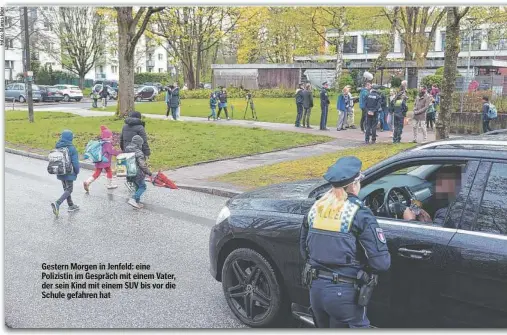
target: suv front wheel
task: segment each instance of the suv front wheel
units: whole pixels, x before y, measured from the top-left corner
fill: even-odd
[[[274,326],[279,316],[283,312],[282,303],[282,291],[272,266],[262,255],[251,249],[242,248],[234,250],[225,260],[222,270],[222,285],[226,300],[229,306],[237,318],[245,324],[252,327],[270,327]]]

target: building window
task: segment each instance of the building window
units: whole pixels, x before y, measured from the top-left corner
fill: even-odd
[[[363,52],[366,53],[380,53],[382,49],[382,44],[379,37],[364,37],[364,48]]]
[[[152,56],[153,56],[150,52],[148,55],[148,60],[152,60]]]
[[[446,32],[441,32],[441,51],[445,51],[446,39]]]
[[[160,53],[158,55],[158,59],[160,62],[163,58],[163,55],[164,54]]]
[[[10,38],[6,38],[5,43],[5,48],[8,49],[13,49],[14,47],[13,40],[14,42],[14,40]]]
[[[160,73],[162,73],[163,72],[163,68],[159,68],[158,71]]]
[[[137,67],[137,73],[141,73],[141,69],[142,71],[141,67]]]
[[[153,68],[149,67],[151,68],[148,68],[148,72],[151,73],[153,72]]]
[[[482,35],[482,31],[480,30],[473,30],[471,40],[471,49],[472,51],[481,50]],[[466,31],[462,31],[460,32],[461,40],[461,51],[468,51],[469,45],[470,36],[470,32],[471,31],[467,30]]]
[[[14,61],[6,60],[5,63],[5,67],[6,69],[10,69],[14,68]]]
[[[118,71],[118,67],[116,66],[111,66],[111,72],[113,73],[117,73]]]
[[[356,36],[346,36],[345,39],[343,47],[343,53],[346,54],[353,54],[357,53],[357,41],[358,37]]]
[[[99,66],[99,73],[103,73],[103,66]]]
[[[494,36],[498,33],[497,32],[489,31],[488,34],[488,50],[507,50],[507,38],[499,38],[499,36]]]

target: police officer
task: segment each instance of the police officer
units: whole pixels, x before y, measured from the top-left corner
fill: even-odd
[[[378,85],[374,85],[366,98],[365,104],[366,116],[366,122],[365,143],[368,144],[370,143],[370,135],[371,137],[372,143],[376,143],[376,131],[378,120],[378,116],[382,109],[382,97],[378,90]]]
[[[393,123],[394,127],[393,138],[393,143],[400,143],[404,124],[404,120],[406,116],[408,109],[407,102],[408,98],[407,93],[407,81],[403,81],[400,89],[398,93],[396,94],[395,99],[394,119]]]
[[[328,109],[330,102],[327,91],[328,89],[328,84],[329,83],[326,82],[322,83],[322,88],[320,94],[321,111],[320,130],[329,130],[329,128],[327,128],[327,123]]]
[[[303,94],[303,85],[304,84],[300,83],[297,90],[296,91],[296,95],[295,97],[297,109],[297,115],[296,119],[295,124],[296,127],[300,127],[301,123],[301,119],[303,115],[303,103],[304,99]]]
[[[300,243],[300,250],[311,266],[312,280],[310,286],[310,301],[317,327],[326,328],[351,327],[369,327],[369,321],[366,315],[366,304],[361,298],[364,285],[363,278],[376,278],[376,273],[389,270],[391,260],[384,234],[371,210],[364,206],[358,197],[361,178],[361,161],[355,157],[342,157],[329,168],[324,178],[331,183],[332,189],[316,202],[311,209],[303,226]]]

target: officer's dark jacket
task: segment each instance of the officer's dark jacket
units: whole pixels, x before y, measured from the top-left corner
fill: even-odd
[[[395,99],[395,103],[396,107],[398,105],[396,101],[401,100],[401,108],[395,108],[395,113],[397,114],[401,114],[404,116],[406,116],[408,110],[407,101],[408,97],[407,96],[407,91],[403,89],[401,89],[396,95]]]
[[[359,206],[350,228],[341,227],[340,219],[336,220],[336,232],[311,226],[312,218],[305,217],[300,237],[300,251],[304,259],[308,260],[313,268],[335,272],[347,276],[355,277],[360,269],[366,269],[374,273],[389,270],[391,260],[385,239],[381,241],[379,237],[383,233],[370,209],[364,206],[356,196],[349,194],[348,199]],[[308,216],[312,215],[313,206]]]
[[[382,110],[382,97],[379,92],[373,89],[372,89],[366,98],[365,109],[368,111],[372,111],[376,113],[377,113]]]
[[[321,106],[326,106],[330,104],[330,102],[327,91],[325,88],[323,88],[320,93],[320,98]]]
[[[296,92],[296,97],[295,95],[296,103],[297,104],[303,104],[303,99],[304,101],[303,95],[303,91],[302,89],[298,89]]]

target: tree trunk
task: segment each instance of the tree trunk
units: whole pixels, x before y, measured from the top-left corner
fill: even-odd
[[[399,7],[394,7],[394,14],[390,32],[387,45],[383,47],[380,54],[375,61],[374,60],[370,69],[371,73],[375,74],[377,70],[381,67],[383,67],[387,60],[387,56],[391,49],[391,45],[393,47],[398,23],[398,19]]]
[[[81,74],[79,77],[79,86],[82,91],[84,88],[85,78],[85,74]]]
[[[439,117],[436,127],[436,140],[449,138],[450,128],[451,114],[453,111],[453,104],[452,93],[454,92],[456,84],[456,74],[458,55],[460,50],[459,41],[459,18],[456,18],[452,7],[446,7],[447,12],[446,41],[443,82],[442,81],[441,95],[441,99]]]
[[[336,62],[336,66],[335,85],[334,85],[337,91],[341,88],[339,86],[340,84],[340,79],[342,74],[343,62],[343,48],[345,33],[344,35],[343,25],[342,25],[338,32],[337,41],[336,52],[337,50]],[[345,11],[344,9],[342,13],[343,20],[345,15]]]
[[[117,20],[118,24],[118,47],[119,69],[119,93],[117,107],[117,116],[121,117],[125,117],[129,112],[134,111],[134,52],[135,46],[132,47],[130,39],[135,35],[135,30],[136,26],[129,24],[133,21],[132,7],[121,7],[117,10],[118,16]]]

